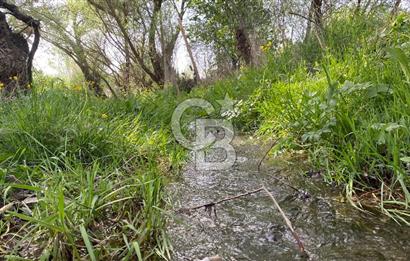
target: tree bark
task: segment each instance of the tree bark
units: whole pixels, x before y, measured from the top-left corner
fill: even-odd
[[[360,13],[362,6],[361,7],[362,1],[363,0],[357,0],[357,2],[355,12],[356,14]]]
[[[250,41],[247,30],[243,24],[240,24],[237,28],[235,33],[236,39],[237,48],[241,57],[242,57],[246,64],[246,65],[250,65],[252,63],[251,46]]]
[[[322,12],[323,0],[313,0],[313,6],[314,16],[315,26],[320,29],[322,28],[322,24],[323,14]]]
[[[95,93],[95,95],[100,96],[100,97],[105,96],[103,89],[101,87],[101,83],[102,77],[97,73],[91,70],[89,66],[86,64],[79,65],[79,66],[83,74],[86,81],[86,83],[89,89]]]
[[[157,51],[156,46],[156,30],[158,23],[160,15],[162,4],[162,0],[153,0],[154,5],[149,32],[148,42],[149,48],[149,55],[154,72],[155,78],[155,82],[156,82],[161,86],[163,86],[164,82],[164,67],[163,69],[161,58]]]
[[[306,30],[305,37],[304,41],[306,42],[309,38],[311,34],[312,30],[312,28],[314,26],[314,27],[317,32],[321,32],[322,31],[323,21],[322,23],[323,17],[322,8],[323,4],[323,0],[312,0],[310,9],[309,10],[308,22]],[[314,25],[312,26],[312,22]]]
[[[123,89],[125,93],[128,93],[130,89],[130,83],[131,67],[131,63],[130,52],[128,43],[124,38],[124,47],[125,65],[123,79]],[[123,5],[123,10],[125,22],[125,23],[128,28],[128,18],[129,12],[128,5],[125,1]]]
[[[29,28],[29,26],[33,28],[35,34],[35,38],[30,51],[28,42],[21,34],[13,32],[7,21],[6,13],[0,11],[0,82],[3,88],[3,93],[7,95],[11,95],[15,94],[17,90],[27,90],[30,83],[32,83],[32,64],[34,56],[39,44],[40,38],[40,34],[39,29],[40,23],[31,17],[21,13],[17,6],[8,3],[3,0],[0,0],[0,8],[8,10],[7,14],[11,14],[17,19],[25,23]]]
[[[196,61],[195,60],[192,50],[192,48],[188,40],[188,37],[184,28],[182,19],[183,19],[180,15],[178,19],[181,33],[183,37],[186,47],[188,53],[191,60],[192,65],[194,73],[194,79],[195,83],[198,83],[200,81],[200,77]]]
[[[92,91],[98,96],[104,96],[104,92],[101,86],[101,80],[102,78],[100,73],[95,69],[90,66],[90,62],[87,58],[86,50],[84,49],[83,44],[81,38],[81,34],[79,33],[78,22],[77,20],[73,20],[73,35],[75,42],[75,46],[72,48],[76,50],[77,59],[77,63],[81,70],[86,81],[88,88]]]
[[[401,4],[401,0],[396,0],[396,1],[391,13],[392,17],[395,17],[397,14],[399,10]]]

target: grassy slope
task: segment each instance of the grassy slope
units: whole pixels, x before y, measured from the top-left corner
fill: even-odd
[[[101,259],[128,257],[140,253],[149,258],[166,256],[169,246],[163,231],[164,220],[160,210],[163,205],[163,187],[168,174],[177,171],[186,154],[174,141],[170,132],[169,124],[173,109],[178,102],[190,97],[202,97],[214,103],[228,92],[230,96],[242,101],[236,106],[239,113],[233,119],[238,128],[282,141],[276,149],[305,150],[310,156],[312,167],[321,171],[328,182],[344,185],[349,198],[377,206],[396,219],[406,218],[409,180],[407,163],[410,149],[410,102],[409,79],[405,80],[406,58],[398,51],[389,56],[387,51],[389,47],[398,46],[408,56],[409,19],[402,15],[393,25],[387,25],[382,15],[363,19],[342,13],[327,28],[326,44],[327,50],[320,54],[316,41],[283,49],[280,53],[272,54],[267,66],[261,70],[247,69],[234,77],[177,97],[169,91],[143,94],[120,100],[103,100],[68,90],[47,90],[0,105],[0,186],[4,205],[35,197],[39,202],[35,204],[15,204],[0,222],[0,255],[22,255],[26,252],[45,258],[50,255],[62,259],[85,256]],[[368,194],[374,194],[376,199],[368,201]],[[34,249],[24,249],[30,241]]]
[[[172,142],[168,129],[163,127],[167,115],[159,115],[167,107],[154,108],[151,95],[143,95],[139,99],[103,100],[70,91],[48,91],[2,104],[0,118],[1,127],[0,146],[1,169],[0,182],[3,199],[6,204],[30,197],[36,197],[39,203],[26,206],[22,204],[16,205],[14,212],[8,214],[0,222],[0,232],[2,236],[0,247],[1,254],[21,255],[28,242],[32,241],[34,248],[39,252],[25,251],[36,256],[52,255],[58,259],[66,259],[72,256],[76,259],[91,252],[100,259],[123,257],[141,251],[147,256],[154,253],[153,247],[163,240],[163,222],[159,207],[163,205],[162,193],[164,178],[162,174],[167,173],[181,162],[184,152]],[[94,245],[93,250],[84,248],[88,239]],[[166,249],[157,249],[157,256],[163,254]],[[166,241],[162,245],[166,247]]]

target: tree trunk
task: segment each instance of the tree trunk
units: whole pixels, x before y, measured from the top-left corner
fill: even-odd
[[[355,12],[356,14],[360,13],[362,6],[361,7],[362,1],[363,0],[357,0],[357,2]]]
[[[157,51],[156,44],[156,30],[158,23],[162,6],[162,0],[154,0],[153,3],[154,5],[149,32],[148,43],[149,47],[149,55],[153,69],[153,70],[155,77],[154,81],[160,85],[161,86],[165,85],[164,84],[164,69],[162,66],[162,60],[160,56]]]
[[[181,33],[186,46],[187,51],[191,60],[192,65],[194,73],[194,79],[195,83],[198,83],[200,81],[200,77],[196,61],[195,60],[192,50],[192,48],[188,40],[188,37],[186,33],[185,29],[183,25],[183,18],[180,16],[178,20]]]
[[[124,70],[123,81],[123,89],[126,94],[130,91],[130,84],[131,66],[132,66],[131,62],[130,53],[130,49],[127,41],[124,38],[124,44],[125,66]],[[129,12],[128,7],[129,5],[124,2],[123,6],[123,10],[125,22],[125,24],[128,29],[128,18]]]
[[[6,95],[10,95],[14,93],[19,89],[25,89],[29,83],[27,64],[29,53],[29,47],[27,42],[23,36],[13,33],[6,20],[6,17],[4,13],[0,12],[0,81],[3,91]]]
[[[246,29],[245,26],[241,25],[236,29],[236,38],[237,48],[241,57],[245,61],[246,65],[250,65],[252,62],[251,50],[251,46],[248,34]]]
[[[126,41],[124,42],[125,60],[123,80],[123,89],[125,93],[128,93],[130,90],[131,85],[130,87],[131,80],[130,82],[131,68],[132,64],[131,63],[129,46],[127,42]]]
[[[13,32],[8,23],[6,17],[6,13],[0,11],[0,85],[3,89],[2,92],[7,95],[13,95],[19,90],[27,90],[29,85],[32,81],[32,62],[39,43],[40,37],[39,29],[40,23],[31,17],[21,13],[15,5],[7,3],[3,0],[0,0],[0,8],[8,10],[7,14],[11,14],[17,19],[23,22],[34,29],[35,38],[30,52],[27,40],[20,34]]]
[[[102,78],[99,74],[95,72],[86,64],[79,64],[79,66],[84,76],[87,85],[89,89],[89,90],[93,91],[96,95],[101,97],[105,95],[103,90],[101,86],[101,82]]]
[[[323,14],[322,12],[323,0],[313,0],[313,6],[314,16],[315,26],[320,29],[322,28],[322,22]]]
[[[314,23],[314,27],[316,31],[318,33],[322,31],[323,22],[322,21],[323,17],[322,8],[323,4],[323,0],[312,0],[310,9],[309,10],[308,22],[304,41],[306,42],[309,38],[311,34],[312,30],[312,23]]]
[[[391,13],[392,17],[395,17],[397,14],[399,10],[401,4],[401,0],[396,0],[396,1]]]

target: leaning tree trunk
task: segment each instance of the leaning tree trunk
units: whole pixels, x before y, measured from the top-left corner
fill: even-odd
[[[12,15],[29,26],[33,27],[35,34],[35,38],[30,52],[27,40],[20,34],[13,32],[8,23],[6,17],[6,13],[0,11],[0,86],[2,86],[2,92],[6,95],[12,95],[21,90],[27,90],[32,80],[32,62],[39,43],[39,22],[31,17],[21,13],[15,5],[7,3],[3,0],[0,0],[0,8],[6,9],[8,14]]]
[[[180,29],[186,48],[187,51],[189,55],[193,69],[194,73],[194,79],[196,85],[200,80],[200,76],[198,68],[193,54],[192,47],[189,42],[188,37],[183,24],[183,17],[179,14],[178,20]]]
[[[104,92],[101,86],[101,84],[102,78],[100,74],[93,70],[92,70],[90,66],[86,62],[82,64],[78,64],[84,76],[84,78],[88,86],[88,89],[94,92],[97,96],[101,96],[101,97],[105,96]]]
[[[29,52],[29,47],[27,41],[20,35],[12,32],[12,31],[7,23],[5,14],[0,12],[0,84],[3,88],[3,92],[6,94],[10,94],[14,93],[19,89],[25,89],[29,83],[27,63]]]
[[[160,16],[163,0],[154,0],[153,3],[154,7],[153,8],[151,22],[149,30],[148,39],[149,50],[148,52],[149,56],[153,69],[154,76],[154,80],[158,85],[163,86],[165,81],[164,73],[163,62],[161,57],[157,51],[156,46],[156,31]]]
[[[391,12],[391,16],[394,17],[398,14],[400,7],[402,1],[400,0],[396,0],[393,8]]]

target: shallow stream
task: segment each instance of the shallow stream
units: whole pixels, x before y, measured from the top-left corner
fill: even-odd
[[[237,152],[237,162],[231,169],[220,171],[196,171],[193,163],[187,164],[181,177],[169,187],[168,191],[173,204],[175,215],[168,221],[168,231],[174,250],[173,260],[201,260],[206,257],[218,255],[226,260],[307,260],[299,254],[297,245],[282,217],[266,193],[262,192],[222,203],[216,207],[216,213],[204,210],[186,211],[185,209],[208,203],[256,189],[264,184],[274,196],[292,223],[301,239],[309,256],[309,260],[410,260],[410,227],[401,226],[383,216],[372,215],[358,210],[340,200],[340,191],[324,185],[322,181],[304,177],[298,173],[292,173],[280,163],[265,163],[259,173],[258,164],[269,146],[263,146],[249,138],[238,138],[233,142]],[[211,157],[220,157],[216,151]],[[299,192],[288,185],[298,188]],[[277,179],[283,180],[287,185]]]

